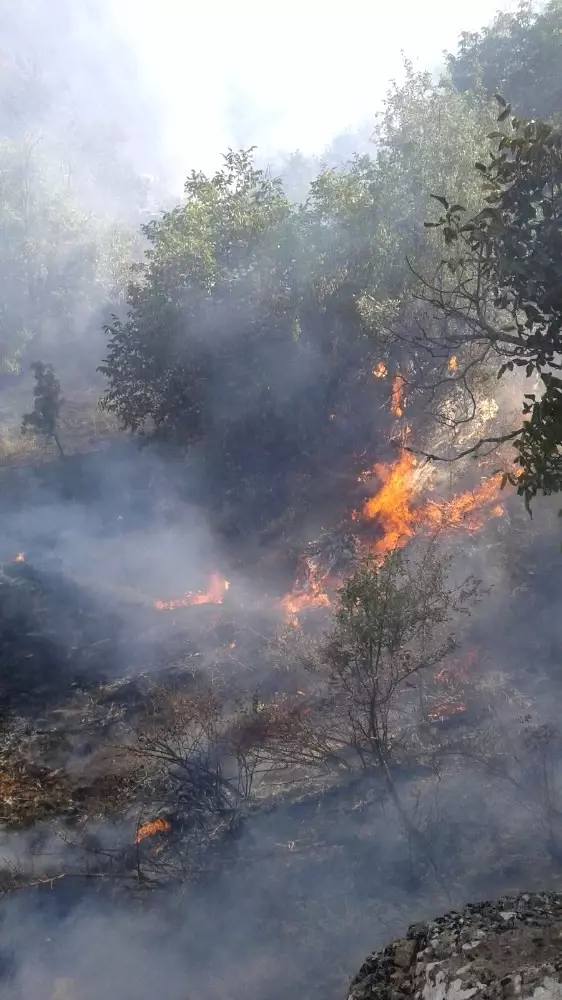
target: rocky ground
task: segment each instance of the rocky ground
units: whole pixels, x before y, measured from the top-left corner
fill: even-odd
[[[418,1000],[489,1000],[533,997],[538,1000],[562,997],[562,892],[541,892],[505,897],[494,903],[469,904],[462,912],[451,912],[428,923],[412,925],[405,939],[396,941],[368,958],[351,985],[347,1000],[401,1000],[414,997]]]

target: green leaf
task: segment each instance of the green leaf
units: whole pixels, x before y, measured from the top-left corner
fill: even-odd
[[[437,201],[444,206],[445,210],[449,208],[449,203],[447,199],[441,196],[436,195],[431,193],[430,197]]]

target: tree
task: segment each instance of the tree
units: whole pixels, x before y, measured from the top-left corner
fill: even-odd
[[[381,565],[370,556],[362,560],[342,588],[333,631],[324,650],[324,662],[337,710],[345,721],[347,743],[352,746],[363,764],[372,761],[381,768],[391,788],[389,765],[394,735],[390,722],[393,715],[395,723],[401,699],[419,675],[440,663],[457,646],[454,637],[448,628],[454,616],[468,611],[472,600],[478,596],[478,584],[469,578],[458,588],[447,583],[448,562],[438,555],[433,544],[419,558],[410,558],[400,551],[392,552]]]
[[[344,241],[343,224],[314,191],[310,205],[299,208],[286,199],[279,182],[255,167],[251,151],[229,152],[222,169],[211,178],[194,172],[186,184],[186,202],[144,228],[149,246],[144,262],[135,270],[126,319],[115,317],[107,328],[110,348],[101,370],[109,381],[102,405],[116,413],[125,427],[133,432],[154,429],[156,437],[193,451],[199,443],[215,497],[234,492],[247,517],[279,516],[291,502],[291,477],[311,475],[336,452],[351,455],[357,443],[346,420],[357,402],[359,374],[370,349],[358,304],[357,275],[334,250],[339,235]],[[337,447],[340,433],[347,447]]]
[[[369,557],[362,560],[341,590],[334,628],[320,655],[320,676],[324,677],[329,693],[320,721],[324,741],[327,724],[332,728],[332,744],[353,750],[364,768],[374,765],[380,769],[389,795],[408,834],[434,866],[431,847],[413,821],[402,799],[392,772],[392,762],[400,742],[400,713],[416,711],[412,704],[412,691],[419,687],[420,699],[422,674],[429,673],[456,648],[458,641],[451,629],[454,619],[469,612],[471,605],[478,597],[479,585],[473,578],[456,587],[448,583],[448,561],[439,556],[433,543],[426,551],[414,560],[400,551],[392,552],[381,565]]]
[[[60,411],[64,401],[61,395],[61,387],[52,367],[36,361],[32,366],[36,382],[33,393],[35,399],[33,411],[24,414],[22,425],[22,433],[42,434],[53,439],[61,456],[64,457],[64,451],[60,441],[58,431]]]
[[[61,177],[61,168],[41,140],[27,138],[0,141],[0,374],[21,371],[35,352],[46,352],[66,366],[74,362],[78,368],[95,350],[95,361],[99,361],[99,349],[83,336],[90,322],[108,302],[117,302],[130,256],[131,242],[126,226],[87,212]]]
[[[468,219],[463,206],[438,195],[444,211],[438,221],[425,224],[441,230],[448,255],[432,280],[422,279],[421,299],[433,309],[437,325],[424,337],[426,345],[448,355],[458,348],[481,352],[477,359],[480,366],[496,364],[498,378],[517,367],[524,368],[526,376],[542,383],[542,389],[523,394],[521,425],[497,436],[482,439],[467,451],[479,453],[485,447],[510,442],[515,450],[515,471],[505,476],[525,499],[528,510],[537,491],[549,495],[562,487],[562,380],[555,374],[562,366],[562,134],[553,125],[515,117],[503,98],[497,97],[501,107],[499,122],[507,122],[507,130],[491,133],[498,144],[488,163],[476,163],[485,191],[485,207]]]
[[[101,370],[108,380],[103,405],[117,414],[125,429],[151,434],[202,456],[214,497],[228,496],[238,508],[236,527],[249,515],[274,519],[285,512],[295,494],[295,480],[310,481],[329,462],[354,475],[354,456],[374,447],[371,414],[384,406],[389,388],[372,376],[374,365],[394,350],[387,333],[391,321],[402,315],[412,277],[404,266],[405,250],[414,243],[420,262],[438,257],[438,241],[422,225],[427,213],[418,191],[453,177],[460,190],[472,181],[470,163],[488,147],[482,133],[491,113],[481,101],[474,106],[450,86],[437,87],[426,74],[416,74],[410,66],[404,88],[393,88],[377,135],[378,157],[358,156],[343,169],[326,169],[312,182],[306,202],[298,207],[287,198],[279,182],[256,168],[251,150],[227,153],[223,168],[211,177],[194,172],[186,183],[186,201],[144,228],[149,247],[142,264],[134,269],[126,317],[114,317],[106,329],[110,344]],[[382,424],[374,442],[379,455],[389,436]]]
[[[478,33],[463,33],[456,54],[448,57],[448,73],[455,88],[462,93],[476,93],[480,90],[490,98],[497,92],[503,93],[520,116],[550,119],[561,114],[562,106],[562,94],[559,69],[562,58],[562,5],[559,0],[551,0],[539,11],[531,0],[521,0],[516,13],[500,12],[491,24]]]

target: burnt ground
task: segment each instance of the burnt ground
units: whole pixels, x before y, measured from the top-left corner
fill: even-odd
[[[555,883],[559,876],[559,736],[555,731],[536,737],[538,724],[551,724],[560,685],[558,633],[551,619],[558,570],[551,539],[531,535],[525,550],[516,526],[502,524],[485,544],[501,548],[499,578],[510,582],[490,621],[485,607],[471,625],[463,674],[429,693],[434,705],[461,700],[464,711],[414,724],[408,705],[398,723],[405,749],[397,753],[392,776],[413,825],[405,827],[376,768],[363,772],[296,766],[271,773],[242,806],[226,807],[217,824],[194,823],[152,764],[126,753],[163,697],[171,712],[212,676],[234,710],[239,700],[256,697],[265,704],[305,682],[273,655],[280,615],[270,605],[291,583],[301,540],[298,532],[272,528],[268,538],[227,539],[220,548],[234,583],[221,606],[190,607],[163,614],[154,608],[153,580],[101,577],[98,564],[75,571],[41,510],[70,505],[94,510],[92,552],[108,535],[117,549],[124,537],[142,538],[162,514],[145,469],[123,478],[122,493],[103,500],[102,456],[88,462],[79,456],[62,482],[54,469],[17,470],[6,491],[11,512],[20,509],[27,495],[39,510],[26,521],[7,513],[0,573],[0,709],[1,713],[0,818],[3,825],[4,953],[7,980],[18,977],[19,959],[11,963],[7,928],[15,911],[47,913],[52,943],[86,903],[109,920],[120,908],[150,911],[168,935],[179,936],[194,980],[218,996],[231,970],[227,996],[283,1000],[306,986],[306,996],[338,997],[365,951],[409,922],[488,891]],[[70,977],[76,999],[90,996],[74,961],[42,944],[53,979]],[[134,844],[138,823],[160,816],[170,829]],[[482,542],[473,541],[462,554],[498,568]],[[225,941],[225,957],[217,959],[209,945],[210,928]],[[321,613],[313,612],[302,623],[312,633],[327,624]],[[245,935],[239,938],[239,900],[243,900]],[[162,715],[162,733],[167,733],[174,719]],[[12,561],[19,550],[26,551],[24,562]],[[505,616],[498,636],[497,614]]]

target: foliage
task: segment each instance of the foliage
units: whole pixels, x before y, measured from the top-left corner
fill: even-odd
[[[61,185],[53,170],[53,163],[41,148],[39,141],[0,141],[0,372],[20,371],[32,351],[48,350],[67,362],[70,346],[76,355],[79,340],[92,315],[109,296],[115,298],[130,253],[130,241],[123,226],[92,216],[83,209],[68,189]],[[84,356],[92,349],[86,341]]]
[[[485,190],[485,207],[467,221],[463,207],[439,196],[445,212],[437,222],[426,225],[440,229],[450,253],[433,282],[425,281],[422,297],[451,323],[442,337],[452,345],[484,345],[486,358],[496,356],[500,362],[498,376],[522,366],[527,377],[542,380],[542,392],[524,393],[522,426],[495,439],[484,440],[480,445],[511,440],[516,452],[516,473],[508,476],[528,504],[539,491],[549,495],[562,487],[562,382],[555,373],[561,368],[562,338],[562,137],[559,130],[548,124],[514,117],[504,99],[498,98],[501,108],[499,122],[506,122],[507,130],[491,133],[498,146],[487,163],[476,163]]]
[[[562,5],[559,0],[550,0],[541,11],[529,0],[522,0],[516,13],[499,12],[492,24],[478,33],[463,33],[457,53],[448,57],[448,70],[453,84],[461,93],[474,93],[481,89],[489,98],[498,91],[505,95],[520,116],[550,119],[561,114],[562,106],[562,94],[560,88],[560,66],[562,58]]]
[[[372,758],[386,769],[391,751],[389,718],[398,711],[406,689],[419,674],[436,666],[455,646],[455,639],[448,629],[454,615],[467,612],[471,603],[478,595],[478,584],[470,578],[459,588],[451,587],[447,580],[448,564],[431,546],[418,560],[409,559],[400,551],[392,552],[380,566],[370,556],[362,561],[342,588],[334,628],[325,651],[325,661],[336,704],[345,721],[349,742],[364,763]]]
[[[62,457],[64,453],[58,434],[58,429],[60,410],[64,402],[61,395],[61,387],[52,367],[36,361],[32,366],[36,382],[33,393],[35,401],[33,411],[24,414],[22,425],[22,433],[42,434],[49,438],[53,438]]]
[[[410,66],[405,87],[393,89],[379,131],[379,156],[358,155],[344,170],[326,169],[312,182],[307,201],[298,207],[285,196],[280,183],[255,167],[251,150],[228,153],[213,178],[194,172],[187,181],[185,202],[143,228],[149,248],[131,283],[126,318],[115,316],[106,328],[110,343],[102,371],[109,382],[102,405],[117,414],[124,428],[156,435],[203,454],[215,488],[256,497],[278,505],[272,516],[286,508],[295,475],[312,475],[336,456],[360,452],[367,425],[364,415],[382,407],[387,387],[371,378],[373,364],[389,353],[388,327],[403,308],[411,278],[403,262],[407,247],[414,243],[422,260],[437,252],[437,242],[425,228],[419,189],[457,175],[459,187],[471,180],[470,164],[487,146],[480,138],[489,111],[479,104],[475,111],[453,88],[436,87],[425,74],[415,74]]]
[[[229,152],[222,168],[212,178],[194,172],[186,184],[186,202],[144,228],[149,245],[144,263],[136,269],[129,296],[129,312],[125,321],[115,317],[107,329],[110,339],[108,356],[101,369],[109,381],[103,405],[117,414],[125,427],[137,432],[153,425],[157,435],[189,448],[203,442],[207,466],[225,488],[259,485],[274,493],[281,513],[288,499],[283,483],[288,473],[309,471],[311,460],[337,431],[337,412],[350,407],[359,361],[366,347],[353,276],[333,252],[339,220],[325,217],[319,188],[313,192],[310,207],[291,206],[278,181],[255,168],[251,151]]]

